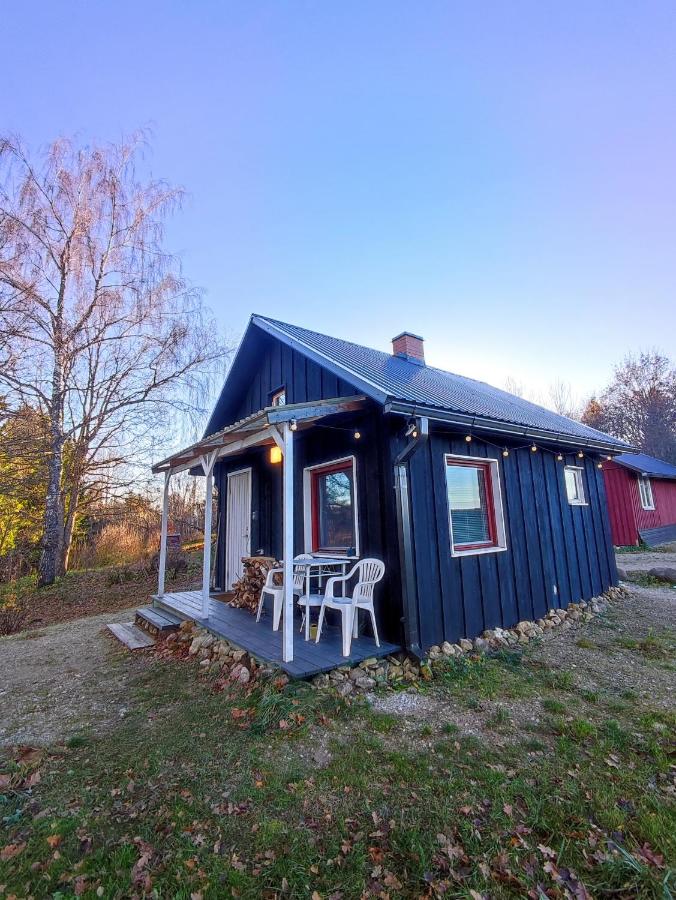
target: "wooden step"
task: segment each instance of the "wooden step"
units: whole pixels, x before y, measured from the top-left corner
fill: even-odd
[[[165,610],[152,607],[143,607],[136,610],[136,625],[140,628],[152,635],[156,635],[177,630],[181,623],[181,619]]]
[[[154,645],[155,639],[132,622],[127,623],[116,623],[108,624],[107,627],[111,633],[129,649],[134,650],[142,649]]]

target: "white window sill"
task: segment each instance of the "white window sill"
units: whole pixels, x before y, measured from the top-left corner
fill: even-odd
[[[574,506],[587,506],[589,505],[587,501],[571,500],[569,500],[569,505]]]
[[[507,550],[507,546],[492,546],[488,547],[485,547],[466,550],[452,548],[451,553],[452,557],[458,557],[482,555],[492,553],[503,552]]]

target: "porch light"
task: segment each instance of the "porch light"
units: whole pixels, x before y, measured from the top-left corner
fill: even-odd
[[[279,446],[274,445],[270,447],[270,453],[269,455],[270,463],[275,464],[281,463],[282,459],[282,452]]]
[[[405,435],[407,437],[418,438],[418,433],[417,426],[415,420],[411,419],[408,423],[407,428]]]

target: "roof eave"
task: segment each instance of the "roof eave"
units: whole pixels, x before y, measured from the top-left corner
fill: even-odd
[[[645,475],[651,479],[676,480],[676,474],[667,473],[654,471],[646,467],[635,465],[620,459],[616,457],[615,463],[638,474]]]
[[[395,400],[391,400],[385,403],[385,412],[403,415],[422,415],[434,421],[503,434],[515,438],[519,437],[565,444],[578,448],[583,447],[613,453],[627,452],[632,449],[628,444],[613,441],[606,442],[557,432],[517,425],[513,423],[416,404]]]

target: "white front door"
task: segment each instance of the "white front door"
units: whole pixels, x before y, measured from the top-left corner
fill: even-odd
[[[251,469],[249,468],[228,474],[227,491],[226,530],[226,562],[225,566],[226,584],[226,590],[230,590],[234,582],[241,576],[243,571],[242,558],[250,556],[251,494]]]

